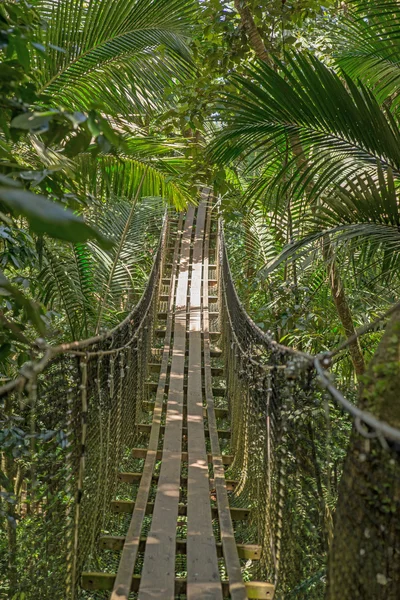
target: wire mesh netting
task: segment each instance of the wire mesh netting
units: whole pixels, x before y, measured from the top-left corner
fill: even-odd
[[[225,408],[229,413],[231,439],[221,436],[221,451],[234,457],[225,478],[234,483],[228,494],[231,507],[244,509],[249,518],[234,522],[236,543],[246,545],[240,550],[243,579],[275,583],[275,600],[360,599],[398,600],[400,548],[400,446],[361,419],[342,411],[327,383],[323,384],[317,365],[322,361],[278,344],[254,324],[241,304],[233,284],[222,229],[211,240],[209,279],[219,282],[219,297],[210,299],[213,333],[222,332],[222,350],[213,347],[214,386],[222,391],[216,398],[220,429],[228,429]],[[7,525],[0,534],[1,547],[8,549],[0,558],[0,598],[20,600],[102,600],[109,597],[109,591],[83,591],[79,586],[81,571],[98,571],[108,575],[117,571],[121,547],[110,549],[98,542],[101,535],[125,536],[131,514],[111,512],[112,501],[135,500],[138,484],[120,480],[119,471],[136,475],[142,471],[144,460],[130,450],[146,447],[147,436],[136,426],[150,423],[149,406],[155,392],[150,367],[158,374],[163,342],[157,331],[156,319],[167,311],[163,278],[171,267],[167,242],[172,222],[166,221],[148,285],[138,305],[121,325],[109,333],[45,358],[26,366],[22,377],[2,396],[1,435],[2,467],[0,516]],[[187,518],[180,515],[177,525],[178,553],[175,567],[182,599],[187,568],[183,543],[187,536]],[[134,576],[140,576],[145,546],[142,539]],[[150,530],[152,515],[146,515],[141,535],[145,538]],[[218,518],[212,520],[216,542],[222,542]],[[225,566],[222,556],[218,566],[227,591]],[[185,486],[181,486],[181,502],[187,501]],[[157,484],[152,485],[149,498],[153,502]],[[182,464],[182,476],[187,477],[187,463]],[[217,504],[212,489],[210,498],[213,508]]]
[[[250,575],[276,583],[275,599],[346,600],[371,598],[394,599],[399,595],[400,515],[400,432],[373,418],[365,409],[370,401],[364,380],[361,386],[360,400],[346,401],[320,366],[324,359],[314,358],[277,344],[270,335],[261,331],[248,316],[239,300],[231,276],[222,227],[220,237],[220,305],[227,379],[227,394],[232,425],[232,453],[235,459],[228,475],[240,479],[231,503],[250,507],[251,515],[247,527],[235,533],[244,541],[261,544],[261,560],[250,566]],[[392,377],[398,373],[398,350],[390,368],[388,352],[382,351],[383,357],[372,363],[368,373],[370,383],[375,384],[377,374],[385,379],[375,389],[378,399],[389,368]],[[396,338],[390,330],[387,334],[395,343]],[[328,354],[325,366],[331,365]]]
[[[0,597],[35,599],[76,599],[79,593],[79,577],[84,568],[93,567],[100,533],[104,530],[118,482],[118,473],[125,455],[136,444],[137,425],[145,392],[146,372],[150,354],[160,278],[169,226],[166,219],[148,283],[140,301],[131,313],[117,328],[87,344],[77,344],[47,362],[43,359],[44,368],[30,369],[29,364],[18,384],[2,398],[2,427],[1,448],[3,456],[2,501],[2,515],[8,526],[2,528],[2,548],[8,548],[8,555],[0,560]]]
[[[231,500],[233,505],[250,507],[252,516],[244,529],[236,532],[237,541],[258,544],[262,547],[261,559],[249,567],[249,576],[269,581],[276,585],[275,598],[323,598],[325,585],[327,548],[332,532],[332,511],[337,493],[330,452],[337,435],[347,436],[351,423],[327,399],[317,386],[314,372],[305,356],[278,345],[251,321],[240,302],[232,280],[222,230],[220,241],[220,308],[227,381],[227,395],[232,426],[232,450],[235,460],[227,475],[240,481]],[[340,471],[343,455],[334,456],[335,469]],[[340,419],[341,428],[336,427],[336,416]]]

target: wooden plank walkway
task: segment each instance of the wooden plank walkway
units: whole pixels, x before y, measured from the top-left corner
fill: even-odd
[[[161,469],[151,527],[147,542],[139,592],[139,600],[175,600],[175,560],[176,528],[179,506],[181,466],[184,390],[184,376],[186,341],[187,297],[191,240],[194,215],[194,207],[190,207],[187,213],[183,235],[175,303],[174,326],[175,331],[171,367],[163,451]]]
[[[169,295],[162,294],[163,312],[158,313],[167,320],[160,363],[150,363],[148,372],[158,374],[158,384],[147,385],[148,393],[155,393],[155,398],[142,404],[146,410],[153,410],[152,422],[137,426],[141,435],[149,435],[148,448],[132,448],[132,457],[144,460],[143,472],[120,473],[120,481],[139,486],[135,500],[114,500],[110,507],[114,513],[131,514],[129,529],[124,536],[102,536],[99,548],[121,553],[118,573],[83,573],[81,583],[83,589],[111,591],[110,600],[129,600],[130,594],[135,591],[139,600],[173,600],[179,595],[191,600],[220,600],[229,597],[234,600],[257,599],[273,600],[274,586],[264,582],[242,582],[241,560],[260,561],[260,546],[236,543],[233,523],[249,518],[249,509],[230,507],[228,492],[235,489],[237,482],[225,479],[225,467],[232,463],[233,457],[221,453],[220,441],[229,436],[229,430],[217,429],[217,418],[227,418],[227,409],[215,409],[214,397],[220,388],[213,387],[213,377],[224,375],[220,367],[212,366],[212,357],[220,356],[220,351],[211,348],[209,300],[215,301],[217,280],[209,280],[209,257],[211,216],[206,192],[198,209],[190,206],[185,217],[181,216],[174,246],[171,278],[161,278],[162,286],[170,285]],[[186,555],[186,579],[176,578],[176,560],[180,561],[180,571],[184,570],[181,560]],[[187,539],[177,537],[177,528],[184,518],[187,530]],[[144,554],[141,575],[134,574],[139,552]],[[144,537],[143,528],[145,519],[151,519],[149,534]],[[221,579],[221,567],[228,576],[228,581]],[[155,471],[156,463],[161,460],[160,472]],[[212,499],[211,490],[215,490],[216,506]],[[149,497],[153,485],[157,495]],[[215,539],[214,531],[219,531],[220,540]]]
[[[167,321],[167,325],[159,379],[153,415],[152,427],[150,437],[149,444],[139,488],[128,532],[126,537],[113,591],[111,595],[111,600],[128,600],[130,592],[132,578],[139,548],[140,538],[147,506],[157,454],[158,442],[159,438],[168,365],[170,353],[170,345],[172,333],[172,314],[174,303],[174,293],[176,270],[172,270],[171,287],[168,302],[170,315]],[[177,264],[180,246],[180,237],[178,234],[174,251],[174,263]],[[178,225],[178,230],[182,229],[182,216]]]
[[[222,600],[222,590],[215,539],[213,533],[210,495],[209,474],[204,427],[202,381],[202,350],[201,317],[203,261],[203,244],[206,214],[206,203],[202,202],[197,212],[196,233],[193,250],[190,296],[189,353],[187,407],[188,456],[187,561],[187,599],[192,600],[200,598],[216,600]]]

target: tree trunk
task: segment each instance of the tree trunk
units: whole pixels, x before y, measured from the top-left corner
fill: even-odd
[[[355,330],[352,315],[340,277],[337,266],[334,260],[329,240],[324,240],[323,245],[323,255],[327,266],[332,296],[337,310],[338,315],[344,330],[345,334],[348,338],[355,334]],[[259,59],[271,65],[271,60],[262,38],[256,26],[250,9],[246,0],[235,0],[235,7],[241,18],[242,23],[248,37],[249,43]],[[307,156],[306,158],[298,133],[295,133],[289,136],[290,147],[296,162],[296,167],[300,173],[304,173],[308,166]],[[350,354],[355,372],[358,377],[364,373],[365,369],[365,365],[358,339],[349,345]]]
[[[337,265],[334,259],[330,241],[328,237],[322,240],[323,250],[323,255],[326,265],[329,277],[331,291],[338,315],[346,335],[348,339],[356,334],[352,315],[338,271]],[[355,339],[349,346],[350,355],[357,377],[360,377],[365,372],[365,363],[358,339]]]
[[[339,488],[339,498],[336,511],[333,542],[329,558],[327,600],[364,600],[368,598],[376,600],[398,600],[400,596],[400,445],[392,443],[386,447],[377,439],[367,439],[355,429],[352,435],[341,482]],[[366,374],[362,379],[360,398],[362,408],[395,427],[400,428],[400,403],[398,391],[400,387],[400,309],[392,317],[376,353],[370,363]]]
[[[271,64],[271,59],[255,23],[247,0],[235,0],[234,4],[237,11],[240,16],[243,27],[247,35],[250,45],[253,49],[259,59]]]

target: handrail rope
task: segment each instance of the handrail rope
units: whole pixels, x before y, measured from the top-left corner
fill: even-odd
[[[261,330],[251,318],[248,314],[239,298],[236,288],[234,284],[227,254],[222,219],[220,219],[220,225],[219,229],[220,231],[221,251],[225,253],[226,261],[226,266],[229,277],[232,283],[232,289],[237,303],[241,311],[243,318],[257,334],[261,341],[272,349],[293,355],[294,356],[304,359],[309,363],[313,361],[313,356],[307,353],[299,351],[295,349],[278,343],[267,333]]]
[[[324,357],[332,358],[350,345],[359,338],[370,331],[378,324],[392,314],[398,309],[400,309],[400,300],[394,304],[384,313],[371,322],[357,329],[354,334],[345,340],[332,350],[320,354]],[[242,304],[237,294],[235,286],[234,289],[238,304],[247,320],[260,336],[268,338],[268,333],[266,333],[259,328],[247,313]],[[277,344],[271,337],[270,340],[271,343],[275,344],[283,350],[287,352],[298,353],[296,349]],[[223,223],[221,217],[220,229],[223,243],[224,241]],[[219,208],[220,201],[219,197],[212,209]],[[306,353],[300,353],[303,354],[305,358],[313,359],[313,356]],[[230,278],[232,279],[229,263],[229,260],[227,267],[230,274]]]
[[[99,335],[79,341],[72,342],[55,346],[50,346],[40,339],[36,341],[37,347],[45,353],[38,361],[25,363],[21,368],[19,376],[6,384],[0,387],[0,397],[14,390],[23,388],[26,382],[30,379],[43,371],[52,359],[62,354],[72,353],[78,356],[101,356],[109,354],[117,354],[128,347],[136,335],[133,336],[131,341],[123,346],[109,350],[104,350],[93,352],[88,351],[82,352],[82,349],[102,342],[111,338],[127,324],[132,320],[142,303],[148,291],[149,286],[155,284],[152,280],[153,275],[160,259],[160,253],[165,243],[168,221],[168,213],[166,209],[163,219],[163,224],[157,251],[155,254],[151,271],[149,277],[148,284],[142,294],[141,298],[130,313],[117,325],[114,328]],[[141,320],[136,327],[138,331],[142,323],[147,316],[150,305],[150,302]]]
[[[385,446],[385,440],[390,440],[396,442],[400,442],[400,430],[391,426],[387,423],[376,418],[370,413],[359,408],[344,397],[338,389],[334,386],[326,375],[326,371],[322,365],[320,360],[317,356],[314,360],[315,369],[323,386],[330,394],[335,401],[339,404],[350,414],[354,417],[356,427],[363,436],[369,438],[374,438],[378,437]],[[362,428],[363,423],[374,431],[368,431]]]
[[[312,366],[318,375],[319,381],[323,388],[330,394],[334,401],[353,417],[355,425],[359,433],[367,438],[378,438],[384,447],[388,447],[387,441],[400,443],[400,429],[394,428],[384,421],[378,419],[368,412],[359,408],[349,401],[343,395],[332,383],[326,374],[326,368],[330,366],[332,357],[340,351],[347,343],[351,343],[352,339],[350,338],[331,353],[324,353],[316,356],[312,356],[278,344],[258,327],[247,313],[239,299],[232,277],[223,232],[222,220],[220,220],[220,239],[221,243],[220,250],[222,260],[225,260],[225,267],[232,285],[232,289],[242,314],[246,321],[257,333],[259,337],[271,351],[282,351],[293,356],[299,356],[307,361],[304,366],[308,367]],[[230,327],[237,345],[242,354],[253,364],[257,365],[262,369],[268,370],[266,366],[249,356],[240,344],[232,320],[226,298],[226,283],[222,277],[224,298]],[[365,326],[357,334],[361,335],[385,318],[400,308],[400,302],[393,306],[376,321]],[[369,430],[365,429],[364,425],[368,426]]]

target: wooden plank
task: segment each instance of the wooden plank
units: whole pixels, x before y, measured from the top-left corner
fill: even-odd
[[[160,301],[167,301],[168,299],[168,295],[166,294],[160,294],[159,297]],[[209,294],[210,301],[211,300],[212,300],[216,301],[218,298],[219,297],[213,294]],[[189,296],[186,298],[189,299]]]
[[[210,350],[210,354],[211,358],[221,358],[222,354],[222,350],[218,348],[213,348]],[[159,355],[161,348],[152,348],[152,351],[153,355]],[[185,351],[185,356],[188,356],[188,351],[189,350]]]
[[[213,377],[223,377],[224,375],[224,369],[221,367],[212,367],[211,369],[211,373]],[[149,363],[148,366],[148,371],[154,373],[160,373],[161,363]],[[185,366],[185,373],[187,373],[188,367]],[[170,365],[167,370],[170,371]],[[204,371],[203,367],[201,371]]]
[[[87,572],[83,572],[81,578],[81,588],[87,591],[108,591],[112,589],[115,581],[115,574],[111,573]],[[252,582],[245,582],[246,596],[249,600],[273,600],[274,596],[274,586],[268,583],[252,581]],[[176,595],[184,595],[186,591],[187,580],[179,578],[174,580],[174,587]],[[133,575],[131,583],[131,592],[138,592],[141,582],[141,577],[137,575]],[[230,587],[228,581],[222,581],[222,589],[225,597],[228,595]]]
[[[178,515],[182,446],[183,404],[184,392],[183,388],[186,341],[186,320],[190,251],[194,213],[194,206],[188,208],[185,223],[185,228],[182,238],[179,272],[175,301],[174,324],[174,341],[171,366],[162,462],[151,527],[147,542],[139,591],[139,600],[174,600],[175,590],[175,555],[176,523]]]
[[[166,329],[161,327],[155,330],[155,336],[160,339],[164,338],[166,333]],[[217,340],[221,336],[221,332],[217,331],[213,332],[210,332],[210,339],[213,341]],[[186,336],[188,339],[189,335],[189,331],[186,332]],[[174,330],[172,333],[172,338],[174,335]]]
[[[147,452],[147,448],[133,448],[132,451],[132,457],[139,459],[145,459]],[[234,459],[233,455],[222,455],[222,463],[227,466],[232,464]],[[181,459],[184,463],[188,461],[188,456],[187,452],[181,452]],[[162,460],[162,451],[158,449],[156,456],[156,460]],[[212,463],[212,455],[210,452],[207,456],[208,463]]]
[[[217,269],[217,265],[215,264],[209,264],[209,269]],[[172,263],[165,263],[165,266],[172,266]],[[187,266],[191,267],[192,265],[189,261],[189,265]]]
[[[118,480],[122,482],[133,484],[140,483],[142,472],[123,472],[118,474]],[[232,491],[236,488],[240,481],[230,479],[226,481],[227,488]],[[153,482],[158,482],[160,476],[154,473],[152,477]],[[186,485],[187,481],[187,477],[181,475],[181,484]],[[210,478],[210,489],[214,489],[214,480]]]
[[[212,389],[211,363],[210,356],[209,315],[209,297],[207,291],[203,295],[203,325],[204,333],[203,337],[204,349],[205,391],[207,405],[211,450],[213,458],[213,466],[221,539],[229,583],[229,589],[232,600],[246,600],[248,596],[248,591],[242,577],[240,561],[238,555],[232,522],[232,516],[225,481],[225,474],[221,455],[214,408],[214,401]],[[208,276],[209,270],[208,255],[211,219],[211,213],[207,221],[205,240],[204,275],[203,281],[204,285],[204,290],[208,290]]]
[[[213,389],[212,387],[213,393],[214,397],[225,397],[226,392],[225,388],[218,387],[214,387]],[[157,391],[158,385],[156,382],[146,382],[145,385],[148,391],[151,392]],[[165,393],[168,393],[169,389],[169,385],[165,383]],[[187,393],[187,384],[184,384],[183,387],[184,393]],[[202,391],[205,392],[205,390],[203,387]]]
[[[115,513],[124,514],[131,514],[135,507],[135,502],[131,500],[113,500],[111,503],[111,511]],[[250,514],[250,509],[231,507],[229,509],[232,521],[240,521],[247,520]],[[178,503],[177,516],[187,516],[187,505]],[[149,501],[146,506],[146,514],[149,515],[154,514],[155,507],[155,503]],[[218,511],[217,507],[211,507],[212,519],[218,518]],[[176,521],[174,523],[176,526]]]
[[[189,354],[188,367],[187,412],[188,456],[187,509],[187,600],[222,600],[222,591],[215,538],[213,534],[209,477],[205,437],[203,412],[201,334],[201,312],[203,245],[206,211],[205,203],[201,202],[197,212],[195,241],[193,246],[192,267],[190,291]]]
[[[126,537],[113,590],[111,596],[111,600],[129,600],[130,587],[140,542],[140,537],[148,501],[156,459],[160,430],[165,388],[170,351],[170,345],[172,334],[172,316],[167,321],[166,332],[159,379],[150,434],[149,444],[139,488],[129,528]],[[171,280],[171,289],[168,299],[169,308],[172,315],[174,297],[174,284],[177,270],[173,268]],[[177,235],[174,251],[174,263],[177,263],[181,238]],[[182,215],[179,222],[181,230],[183,220]]]
[[[157,313],[157,316],[159,320],[166,320],[168,315],[168,313],[164,311],[161,311]],[[210,318],[214,318],[219,316],[219,312],[217,311],[210,311],[209,314]]]
[[[229,410],[226,408],[221,408],[219,407],[215,409],[216,418],[227,419],[229,415]],[[152,412],[154,409],[155,403],[152,401],[142,401],[142,408],[144,412]],[[203,417],[207,417],[207,408],[203,406]],[[187,415],[187,406],[184,405],[184,420]]]
[[[152,428],[152,424],[138,424],[138,432],[146,434],[151,434]],[[230,439],[231,435],[231,431],[227,429],[218,429],[217,432],[221,439]],[[182,427],[182,431],[183,435],[189,435],[190,426],[188,427]],[[160,430],[162,434],[165,430],[165,426],[160,426]],[[209,438],[209,430],[208,429],[203,433]],[[190,419],[190,415],[188,415],[189,419]],[[190,458],[189,461],[190,463]]]
[[[237,544],[237,548],[238,554],[241,559],[257,561],[260,560],[262,550],[260,545],[241,544]],[[99,540],[99,548],[114,551],[122,551],[125,540],[125,536],[102,536]],[[185,539],[176,539],[176,555],[186,555],[187,551],[187,544]],[[140,539],[139,552],[144,552],[147,539],[145,536]],[[216,544],[218,558],[223,558],[223,551],[221,542]]]

